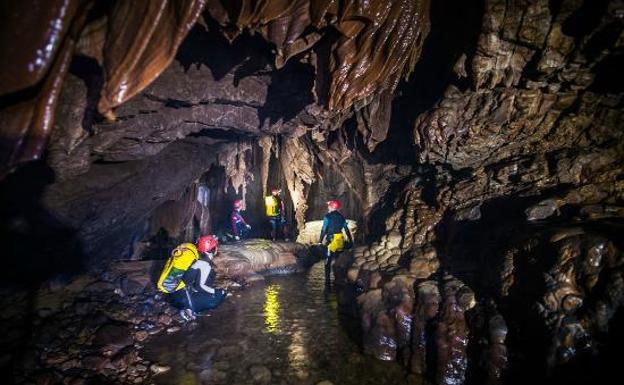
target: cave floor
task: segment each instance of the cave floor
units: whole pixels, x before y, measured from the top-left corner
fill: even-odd
[[[322,381],[329,381],[334,384],[397,384],[420,383],[413,378],[407,378],[405,370],[395,362],[385,362],[363,355],[360,348],[347,333],[349,318],[340,316],[334,290],[326,291],[324,283],[323,264],[318,263],[305,273],[288,276],[267,277],[265,284],[254,285],[229,297],[223,305],[174,334],[157,336],[146,345],[143,354],[146,358],[172,368],[152,379],[158,384],[252,384],[317,384]]]

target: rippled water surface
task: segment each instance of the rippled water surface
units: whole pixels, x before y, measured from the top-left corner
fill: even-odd
[[[334,384],[405,384],[405,371],[397,363],[379,361],[361,354],[358,346],[346,333],[345,327],[340,325],[335,294],[324,291],[323,263],[317,263],[308,273],[282,277],[267,277],[266,284],[257,284],[227,298],[226,302],[207,316],[199,317],[196,325],[187,326],[176,334],[158,336],[147,345],[143,355],[147,358],[172,367],[170,371],[154,377],[157,384],[249,384],[253,383],[276,384],[315,384],[326,379]]]

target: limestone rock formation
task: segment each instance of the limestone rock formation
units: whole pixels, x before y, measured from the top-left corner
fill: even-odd
[[[214,260],[217,271],[231,278],[244,280],[253,274],[265,273],[266,274],[282,274],[300,271],[305,267],[309,266],[314,262],[308,250],[305,246],[294,243],[275,243],[260,239],[251,239],[234,244],[223,245],[219,249],[219,254]]]
[[[320,237],[323,221],[319,220],[313,221],[306,222],[304,227],[300,232],[297,238],[297,242],[303,244],[312,245],[317,243]],[[354,220],[347,219],[347,225],[353,237],[356,237],[357,231],[357,224]]]
[[[361,325],[364,351],[382,360],[397,360],[414,376],[441,384],[516,383],[545,380],[570,384],[597,381],[616,371],[612,354],[622,343],[623,266],[621,232],[624,215],[624,85],[620,71],[624,63],[624,3],[620,0],[487,0],[476,2],[412,0],[180,1],[85,1],[16,2],[2,5],[0,35],[0,228],[6,255],[24,255],[7,261],[10,285],[25,275],[38,282],[86,270],[107,276],[115,259],[163,258],[175,243],[226,230],[232,202],[241,198],[255,238],[268,236],[270,229],[262,200],[272,187],[282,188],[289,231],[303,243],[313,243],[328,199],[341,199],[343,214],[357,223],[356,248],[341,255],[335,266],[340,298],[349,300]],[[298,269],[302,260],[295,255],[303,246],[252,241],[236,246],[223,246],[220,268],[238,277],[265,270]],[[38,382],[70,382],[72,370],[89,366],[115,368],[125,375],[117,381],[147,381],[148,364],[117,345],[109,358],[97,354],[83,357],[57,352],[44,356],[45,369],[60,368],[55,375],[42,375]],[[140,296],[147,283],[127,272],[120,291]],[[101,329],[101,346],[112,335],[128,343],[123,324]],[[150,327],[139,321],[133,340],[146,339]],[[258,260],[248,260],[236,247],[257,248]],[[75,308],[76,313],[101,310],[98,304]],[[115,310],[126,305],[125,300],[106,300]]]

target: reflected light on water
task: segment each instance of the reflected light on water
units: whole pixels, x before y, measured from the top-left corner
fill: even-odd
[[[305,347],[305,341],[303,328],[295,324],[295,329],[292,334],[292,340],[288,347],[288,356],[290,365],[301,378],[308,375],[306,364],[310,362],[307,351]]]
[[[279,316],[280,314],[279,292],[281,288],[279,284],[274,284],[269,286],[265,290],[265,300],[263,308],[264,314],[265,326],[266,330],[270,333],[276,334],[280,331],[279,327],[280,321]]]
[[[187,372],[186,372],[179,378],[177,383],[180,385],[198,385],[200,384],[197,377],[195,373],[189,371]]]

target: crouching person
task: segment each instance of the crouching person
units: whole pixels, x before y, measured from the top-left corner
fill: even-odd
[[[218,245],[218,239],[212,235],[200,237],[196,245],[189,243],[182,244],[174,249],[164,268],[158,283],[158,288],[165,293],[169,293],[172,304],[180,309],[180,316],[187,321],[194,319],[197,313],[217,307],[225,298],[227,292],[212,287],[216,274],[211,261],[217,253]]]

